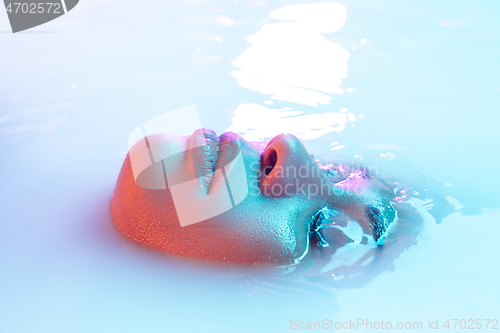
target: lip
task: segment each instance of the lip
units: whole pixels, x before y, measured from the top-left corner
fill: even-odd
[[[241,140],[241,136],[235,133],[231,132],[224,132],[218,137],[217,154],[217,158],[215,162],[215,171],[226,166],[234,160],[241,152],[239,141]]]
[[[215,164],[217,160],[218,142],[218,138],[215,132],[207,129],[200,129],[195,131],[190,137],[184,137],[185,142],[183,155],[176,165],[172,165],[172,171],[177,179],[173,184],[182,183],[198,179],[200,182],[201,190],[207,193],[212,185],[215,169]]]
[[[220,147],[219,148],[220,143],[220,139],[217,135],[213,130],[203,129],[203,132],[206,144],[203,150],[202,158],[205,158],[206,163],[210,163],[211,167],[211,171],[214,172],[216,168],[216,164],[218,159],[218,154]]]
[[[215,181],[224,174],[232,170],[232,162],[242,153],[240,147],[241,136],[232,132],[228,132],[222,133],[219,137],[213,130],[203,129],[195,132],[188,139],[188,146],[192,147],[186,153],[183,164],[185,166],[177,169],[178,177],[176,178],[186,181],[198,178],[201,182],[201,188],[207,195],[211,190]]]

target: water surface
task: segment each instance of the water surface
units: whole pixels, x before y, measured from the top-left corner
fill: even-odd
[[[268,1],[142,1],[83,1],[65,16],[25,33],[11,34],[6,14],[0,14],[0,87],[0,265],[0,331],[5,332],[138,332],[214,331],[219,332],[289,332],[291,321],[345,321],[360,319],[397,322],[434,320],[493,318],[500,311],[498,241],[500,215],[498,137],[500,94],[500,40],[499,5],[495,2],[459,2],[341,1],[326,7],[284,7],[296,2]],[[195,103],[203,125],[219,132],[236,131],[248,139],[267,139],[280,132],[292,132],[301,138],[312,155],[323,160],[374,167],[381,178],[397,182],[407,208],[409,221],[385,248],[354,247],[327,259],[312,259],[288,268],[247,268],[212,265],[156,253],[124,239],[111,225],[109,202],[127,147],[127,136],[138,125],[165,112]]]

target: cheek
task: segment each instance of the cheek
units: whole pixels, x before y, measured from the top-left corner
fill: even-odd
[[[278,263],[292,263],[301,256],[307,250],[308,240],[308,218],[307,207],[301,207],[285,199],[272,199],[260,196],[247,198],[244,202],[233,209],[197,227],[200,231],[199,235],[206,238],[206,234],[211,236],[199,245],[212,247],[217,245],[213,243],[222,244],[219,249],[228,261],[251,263],[255,262]]]

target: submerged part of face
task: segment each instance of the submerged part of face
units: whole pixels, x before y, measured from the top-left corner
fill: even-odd
[[[218,137],[212,130],[197,130],[191,137],[175,137],[164,134],[157,134],[147,137],[148,154],[138,150],[145,148],[137,144],[129,151],[120,173],[111,204],[111,212],[116,225],[124,234],[145,245],[172,253],[201,259],[242,263],[293,263],[307,253],[311,233],[317,213],[327,206],[333,206],[353,216],[360,224],[365,232],[377,236],[384,227],[377,227],[377,221],[391,220],[390,214],[385,214],[381,208],[373,208],[372,202],[380,202],[384,208],[388,204],[373,190],[361,194],[356,192],[355,186],[367,181],[363,178],[332,184],[295,136],[287,134],[278,135],[267,144],[256,142],[247,142],[235,133],[225,133]],[[169,156],[145,169],[139,176],[134,177],[132,156],[141,155],[154,161],[156,157]],[[200,138],[206,141],[200,145]]]

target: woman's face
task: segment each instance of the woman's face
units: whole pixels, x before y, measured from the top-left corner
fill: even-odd
[[[143,143],[137,143],[129,152],[122,167],[112,201],[112,215],[118,228],[129,237],[146,245],[169,252],[202,259],[244,263],[292,263],[307,253],[310,227],[313,218],[323,207],[334,204],[345,205],[348,201],[361,207],[359,198],[352,199],[348,192],[354,193],[355,182],[345,185],[346,193],[335,191],[342,187],[332,184],[295,136],[288,134],[278,135],[267,144],[256,142],[247,142],[235,133],[224,133],[218,137],[212,130],[196,130],[190,137],[175,137],[164,134],[158,134],[147,137]],[[363,212],[361,217],[366,217],[366,228],[369,233],[370,216]]]

